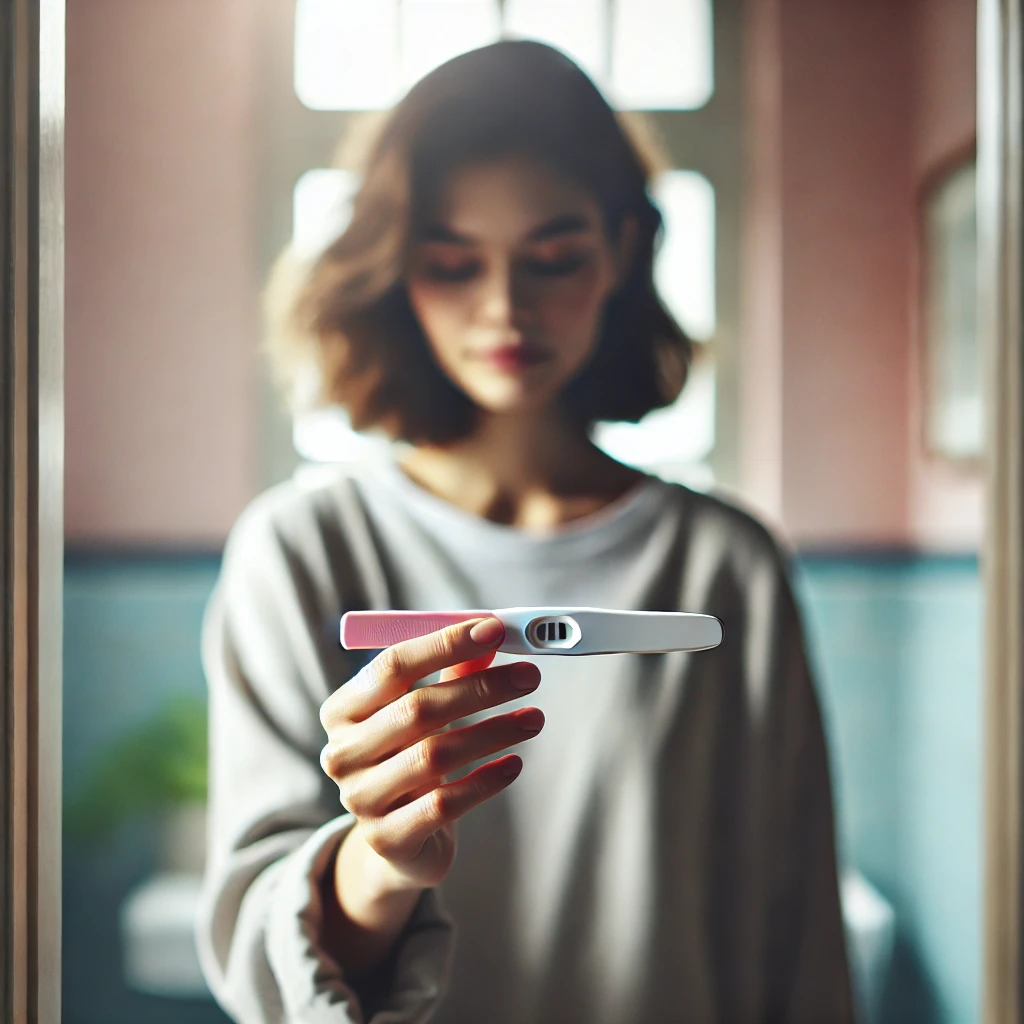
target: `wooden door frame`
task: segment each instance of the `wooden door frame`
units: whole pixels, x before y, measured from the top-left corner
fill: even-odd
[[[0,666],[0,927],[0,1020],[14,1024],[60,1024],[61,764],[61,704],[63,525],[64,0],[10,0],[0,6],[0,132],[3,138],[0,184],[4,212],[0,216],[0,509]]]

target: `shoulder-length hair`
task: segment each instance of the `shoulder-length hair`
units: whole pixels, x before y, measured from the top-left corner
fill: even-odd
[[[608,302],[594,355],[560,395],[564,410],[586,428],[600,420],[634,421],[676,399],[686,379],[692,353],[691,341],[663,305],[654,285],[653,264],[663,218],[648,192],[653,167],[594,84],[578,66],[552,47],[530,41],[504,41],[457,56],[422,79],[386,117],[369,151],[347,229],[284,289],[285,266],[268,291],[268,304],[276,314],[267,345],[283,378],[311,364],[318,370],[321,402],[344,405],[355,429],[377,428],[411,443],[445,443],[470,433],[477,409],[439,368],[409,303],[404,281],[408,260],[434,194],[455,167],[515,154],[535,158],[575,181],[600,204],[608,237],[615,242],[627,217],[636,223],[635,247],[627,276]]]

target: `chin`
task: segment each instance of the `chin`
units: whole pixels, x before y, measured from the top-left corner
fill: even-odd
[[[486,412],[502,415],[541,410],[547,407],[557,398],[558,389],[549,387],[534,387],[524,386],[522,381],[514,382],[510,381],[499,386],[493,385],[465,390],[475,405]]]

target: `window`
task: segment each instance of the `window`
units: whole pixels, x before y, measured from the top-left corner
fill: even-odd
[[[639,424],[598,424],[594,440],[612,455],[653,472],[699,485],[711,481],[710,460],[722,454],[716,446],[716,420],[730,409],[727,378],[718,379],[709,341],[726,344],[736,331],[724,303],[719,325],[715,297],[734,294],[732,249],[720,250],[724,237],[716,213],[716,180],[728,189],[735,184],[708,142],[695,148],[693,139],[713,140],[724,127],[713,119],[730,117],[728,102],[702,112],[714,92],[713,0],[296,0],[291,88],[306,110],[291,119],[306,126],[297,137],[289,133],[293,247],[302,255],[313,256],[345,228],[358,181],[351,171],[325,169],[328,155],[315,140],[344,132],[349,113],[391,107],[417,79],[453,56],[501,38],[532,38],[552,44],[580,63],[618,108],[648,112],[708,170],[707,176],[682,166],[663,173],[651,188],[665,218],[665,235],[655,268],[658,288],[671,311],[697,343],[698,355],[683,396],[671,407],[652,414]],[[343,409],[310,409],[313,380],[300,383],[292,426],[292,447],[309,465],[365,458],[386,442],[353,432]]]
[[[984,397],[982,389],[982,362],[978,337],[977,236],[977,191],[975,161],[973,157],[946,172],[929,190],[924,207],[924,305],[923,316],[925,351],[925,435],[927,450],[948,460],[965,462],[978,461],[984,449]]]
[[[495,0],[297,0],[295,23],[294,86],[300,101],[312,110],[365,110],[391,106],[412,83],[449,58],[504,37],[537,39],[554,45],[576,60],[601,86],[615,105],[633,110],[696,109],[706,104],[713,92],[711,0],[506,0],[503,6]]]

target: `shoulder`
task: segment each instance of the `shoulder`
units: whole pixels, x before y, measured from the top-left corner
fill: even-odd
[[[792,553],[789,543],[778,526],[772,525],[743,503],[742,499],[729,494],[697,491],[680,484],[667,484],[669,504],[683,524],[689,547],[706,552],[706,557],[715,558],[743,575],[758,569],[788,573]]]
[[[355,514],[352,483],[359,471],[344,468],[331,467],[315,474],[299,474],[266,490],[251,501],[240,514],[229,534],[224,550],[224,566],[226,571],[234,569],[247,575],[256,570],[291,569],[326,565],[335,560],[338,550],[349,546],[352,520]]]

